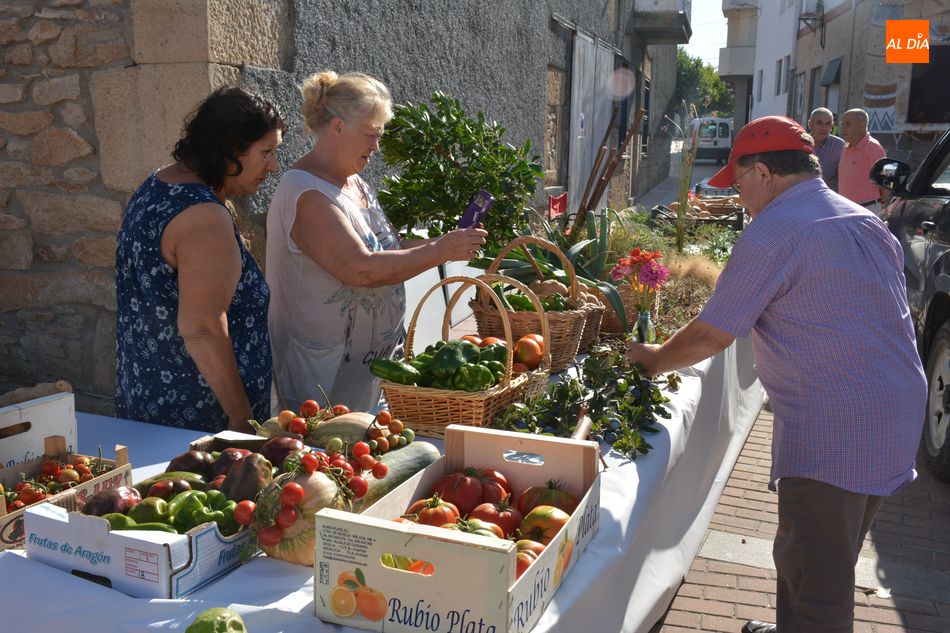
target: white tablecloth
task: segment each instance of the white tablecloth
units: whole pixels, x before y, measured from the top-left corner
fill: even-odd
[[[763,402],[764,394],[755,376],[749,341],[741,340],[717,356],[685,371],[680,392],[671,395],[672,420],[663,421],[663,432],[647,437],[655,449],[633,463],[613,454],[604,455],[609,468],[602,473],[600,529],[561,585],[534,631],[543,632],[617,631],[646,632],[663,614],[697,552],[723,488]],[[320,622],[313,614],[312,568],[292,565],[260,556],[183,600],[147,600],[133,598],[22,557],[22,551],[0,552],[0,580],[6,605],[3,630],[20,631],[76,630],[137,633],[149,630],[184,630],[195,614],[211,606],[229,606],[242,614],[251,633],[356,631]],[[100,444],[108,455],[114,443],[127,444],[137,480],[157,471],[201,433],[79,414],[79,451],[93,453]]]

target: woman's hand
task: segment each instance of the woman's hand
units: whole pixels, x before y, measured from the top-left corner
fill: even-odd
[[[435,242],[440,254],[444,256],[444,261],[454,261],[459,260],[466,261],[472,258],[486,242],[487,231],[480,228],[468,228],[453,230],[438,238]]]

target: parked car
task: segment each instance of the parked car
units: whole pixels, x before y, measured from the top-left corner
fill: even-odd
[[[716,159],[718,164],[724,164],[728,159],[732,143],[732,119],[705,117],[692,119],[690,126],[690,136],[697,139],[696,159]]]
[[[914,174],[906,163],[890,158],[880,159],[871,170],[871,179],[891,195],[880,215],[902,245],[905,261],[905,274],[909,307],[914,321],[919,351],[925,367],[929,386],[926,418],[922,440],[927,466],[940,479],[950,482],[950,128],[937,142]]]
[[[694,194],[700,198],[723,197],[738,195],[737,191],[731,187],[719,188],[711,187],[708,182],[711,176],[695,184],[694,189]]]

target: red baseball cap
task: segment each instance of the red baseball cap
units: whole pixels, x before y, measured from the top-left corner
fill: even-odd
[[[708,181],[709,186],[717,188],[730,188],[734,180],[734,167],[739,158],[753,154],[789,150],[796,150],[812,153],[814,149],[813,139],[797,121],[781,116],[767,116],[753,120],[741,128],[737,135],[729,156],[728,163]]]

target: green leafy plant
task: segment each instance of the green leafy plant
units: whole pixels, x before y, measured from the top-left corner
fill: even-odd
[[[480,112],[473,118],[466,114],[457,100],[437,91],[431,96],[432,105],[408,103],[395,105],[393,118],[380,142],[385,163],[401,169],[401,174],[386,178],[378,197],[393,224],[403,237],[416,237],[414,230],[426,229],[430,238],[454,230],[472,195],[483,189],[491,193],[496,201],[482,223],[488,232],[487,247],[496,249],[509,242],[527,227],[527,210],[543,174],[539,156],[530,156],[530,141],[517,148],[503,140],[506,130]]]

